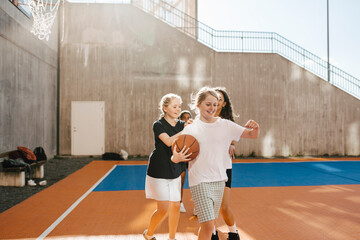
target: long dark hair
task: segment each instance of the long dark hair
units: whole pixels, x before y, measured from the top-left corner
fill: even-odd
[[[221,92],[224,97],[224,102],[226,103],[225,107],[222,108],[220,114],[218,115],[222,118],[233,121],[234,123],[234,116],[236,117],[235,113],[234,115],[233,112],[233,111],[231,103],[230,98],[227,93],[225,88],[223,87],[215,87],[214,90],[220,92]]]

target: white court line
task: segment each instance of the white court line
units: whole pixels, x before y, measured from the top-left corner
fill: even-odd
[[[67,217],[80,203],[83,199],[84,199],[101,183],[114,169],[117,165],[114,165],[101,179],[97,182],[84,194],[74,203],[61,215],[58,219],[41,234],[37,239],[37,240],[41,240],[43,239],[55,229],[57,225],[59,225],[63,219]]]

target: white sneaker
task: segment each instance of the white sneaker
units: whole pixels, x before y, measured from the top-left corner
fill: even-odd
[[[41,181],[39,183],[40,186],[45,186],[47,183],[47,181],[45,180]]]
[[[182,201],[180,207],[180,212],[182,213],[186,213],[186,210]]]
[[[30,186],[36,186],[37,185],[34,180],[31,179],[27,181],[27,184]]]
[[[143,237],[147,240],[156,240],[156,238],[155,237],[151,237],[151,238],[147,235],[148,229],[146,229],[143,233]]]

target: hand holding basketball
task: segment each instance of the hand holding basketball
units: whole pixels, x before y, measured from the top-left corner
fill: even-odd
[[[199,144],[195,137],[192,136],[192,135],[185,134],[181,135],[176,139],[172,145],[173,153],[173,157],[172,161],[176,162],[183,161],[190,161],[196,158],[199,153]],[[179,153],[183,155],[181,155],[177,154]]]
[[[177,146],[175,145],[176,146],[172,145],[175,146],[171,149],[173,149],[173,155],[171,159],[172,161],[176,163],[180,162],[184,162],[192,160],[192,159],[189,158],[191,154],[192,153],[188,153],[189,149],[191,149],[186,146],[184,146],[181,150],[177,149]]]

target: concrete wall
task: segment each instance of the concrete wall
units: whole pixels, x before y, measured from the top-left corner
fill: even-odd
[[[179,93],[184,99],[184,109],[190,102],[190,92],[204,84],[211,84],[211,68],[214,52],[191,39],[175,29],[170,27],[149,15],[134,7],[125,5],[97,4],[67,4],[65,9],[65,34],[61,43],[60,80],[61,103],[60,108],[60,148],[61,154],[71,154],[71,101],[85,101],[90,100],[105,101],[105,120],[106,136],[105,151],[119,151],[123,148],[131,154],[149,155],[154,145],[153,138],[152,123],[159,117],[158,104],[162,96],[170,92]]]
[[[249,118],[259,121],[261,128],[261,137],[256,141],[256,147],[251,141],[242,139],[237,147],[245,156],[254,151],[256,156],[285,156],[308,155],[360,155],[360,101],[286,59],[276,54],[238,53],[216,53],[216,60],[215,80],[216,84],[226,86],[231,96],[235,111],[240,115],[237,121],[244,125]]]
[[[218,86],[225,86],[230,93],[235,110],[240,116],[235,120],[243,126],[249,118],[257,120],[261,126],[261,137],[256,140],[241,140],[237,145],[237,153],[246,156],[254,153],[258,156],[282,156],[335,154],[360,155],[360,101],[339,90],[325,81],[306,71],[277,54],[217,53],[140,10],[131,6],[104,4],[73,4],[67,3],[65,7],[65,22],[60,51],[60,154],[71,154],[71,101],[105,101],[106,110],[105,129],[105,151],[119,152],[123,148],[130,154],[149,155],[153,148],[153,139],[152,124],[159,116],[158,103],[163,94],[174,92],[184,97],[183,109],[188,109],[190,94],[205,85]]]
[[[0,152],[4,152],[16,149],[17,146],[25,146],[33,149],[37,146],[43,146],[48,156],[52,157],[56,152],[56,103],[57,85],[58,33],[58,26],[55,22],[49,42],[41,41],[30,32],[32,21],[11,3],[7,1],[0,1],[0,86]]]

